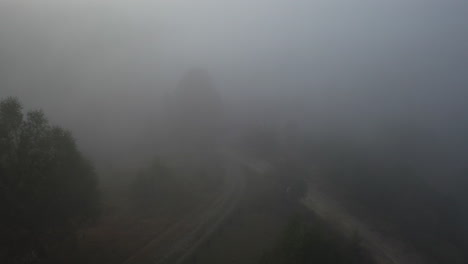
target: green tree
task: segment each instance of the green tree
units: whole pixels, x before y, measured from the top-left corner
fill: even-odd
[[[15,263],[13,259],[24,258],[17,263],[24,263],[25,253],[38,258],[39,252],[45,253],[46,244],[53,243],[71,234],[80,226],[96,217],[98,212],[98,197],[97,180],[93,167],[80,153],[70,132],[58,127],[51,126],[42,111],[31,111],[24,114],[21,104],[16,98],[8,98],[0,101],[0,205],[2,209],[2,216],[0,220],[0,248],[0,258],[7,258],[10,262]]]

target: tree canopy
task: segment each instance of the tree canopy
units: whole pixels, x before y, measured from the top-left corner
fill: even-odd
[[[97,215],[98,209],[98,200],[97,179],[92,165],[83,156],[79,151],[71,133],[59,127],[50,125],[44,113],[40,110],[24,113],[22,105],[16,98],[7,98],[0,101],[0,205],[2,209],[2,216],[0,220],[0,233],[2,237],[1,242],[6,243],[7,247],[15,244],[15,240],[34,239],[53,232],[57,233],[58,229],[63,230],[74,230],[79,226]]]

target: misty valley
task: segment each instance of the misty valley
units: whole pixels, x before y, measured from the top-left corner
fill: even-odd
[[[368,1],[204,0],[194,1],[56,0],[28,1],[0,0],[0,264],[393,264],[468,264],[468,164],[468,73],[468,4],[461,1]]]

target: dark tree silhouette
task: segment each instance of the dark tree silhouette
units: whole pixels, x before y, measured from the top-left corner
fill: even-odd
[[[212,148],[217,142],[220,136],[223,125],[223,112],[221,98],[218,92],[215,88],[211,79],[207,72],[197,69],[187,73],[181,81],[175,92],[169,111],[173,130],[178,141],[184,143],[187,147],[191,147],[200,150],[200,148]]]
[[[205,70],[195,69],[190,71],[184,76],[168,101],[167,108],[167,123],[168,135],[166,144],[169,145],[167,149],[171,160],[175,160],[191,171],[200,169],[205,170],[217,162],[213,162],[219,154],[218,151],[223,135],[225,123],[223,104],[220,95],[216,89],[210,76]]]
[[[12,264],[14,258],[24,258],[26,254],[37,257],[41,251],[44,255],[46,245],[52,240],[58,241],[65,236],[71,234],[81,225],[94,218],[98,211],[98,199],[97,180],[93,167],[82,155],[78,150],[71,133],[58,127],[51,126],[42,111],[33,111],[23,114],[22,107],[18,100],[14,98],[8,98],[0,101],[0,205],[3,214],[0,220],[0,260],[7,257]]]

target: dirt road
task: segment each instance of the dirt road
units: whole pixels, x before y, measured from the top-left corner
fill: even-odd
[[[400,241],[392,239],[373,228],[369,222],[353,213],[340,201],[329,192],[330,188],[319,175],[315,175],[308,181],[308,195],[303,201],[304,205],[312,210],[326,220],[336,225],[340,231],[349,234],[357,232],[361,238],[364,245],[371,253],[378,264],[421,264],[425,263],[421,257],[412,248]]]
[[[215,232],[220,225],[236,207],[242,195],[244,188],[244,182],[241,167],[243,166],[231,158],[226,157],[226,170],[223,187],[216,199],[206,204],[202,205],[180,221],[175,223],[164,232],[158,235],[143,248],[124,262],[124,264],[145,264],[182,263],[205,241]]]

